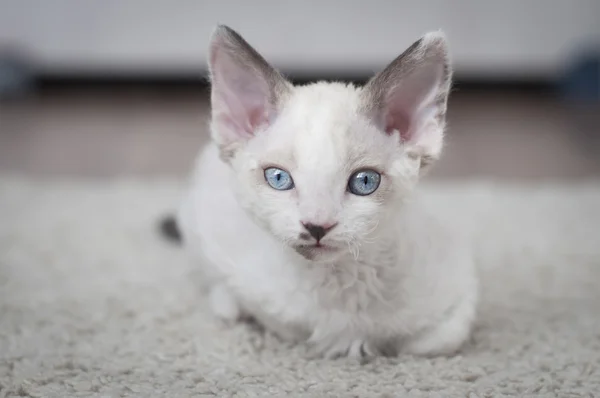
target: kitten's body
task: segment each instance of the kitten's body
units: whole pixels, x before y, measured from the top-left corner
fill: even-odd
[[[471,257],[461,238],[439,224],[425,212],[412,193],[423,163],[439,154],[442,137],[422,135],[410,145],[400,143],[397,135],[381,133],[364,110],[369,89],[330,83],[296,87],[277,81],[283,105],[273,105],[276,115],[272,117],[264,108],[265,120],[252,125],[254,113],[242,111],[244,96],[260,94],[262,89],[243,91],[230,99],[218,90],[215,70],[219,65],[217,49],[239,43],[233,32],[220,30],[213,42],[213,107],[221,107],[229,101],[235,103],[213,111],[213,141],[199,156],[190,188],[179,211],[178,218],[185,244],[197,258],[209,290],[212,308],[218,317],[233,321],[245,315],[252,316],[283,338],[296,341],[308,340],[320,354],[330,357],[345,355],[358,357],[403,352],[428,355],[454,353],[469,336],[477,301],[477,282]],[[367,166],[381,172],[381,187],[370,196],[354,196],[346,190],[349,172]],[[295,187],[288,191],[275,191],[264,182],[263,169],[273,165],[284,168],[294,176]],[[305,221],[336,226],[315,245],[302,226]],[[249,125],[250,136],[238,139],[238,133]],[[248,107],[254,109],[257,99],[249,98]],[[222,67],[230,73],[237,63]],[[431,119],[418,125],[427,130]]]

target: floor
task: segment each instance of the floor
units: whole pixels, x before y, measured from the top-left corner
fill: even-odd
[[[226,325],[216,320],[200,290],[202,276],[181,248],[162,242],[150,224],[179,198],[181,185],[166,181],[136,180],[110,184],[100,181],[49,183],[0,176],[0,397],[178,397],[302,397],[420,398],[447,397],[598,398],[600,389],[600,248],[598,241],[600,184],[550,184],[538,188],[527,184],[430,184],[424,198],[442,219],[455,221],[452,230],[459,234],[475,228],[473,246],[481,273],[482,300],[473,337],[459,355],[449,358],[422,358],[405,355],[398,358],[379,358],[362,366],[358,361],[309,359],[308,344],[287,345],[270,334],[244,324]]]
[[[0,104],[0,171],[39,176],[114,177],[130,176],[185,175],[197,151],[207,139],[209,107],[207,90],[202,88],[163,88],[158,87],[108,88],[56,87],[42,90],[28,99]],[[596,106],[568,106],[547,92],[498,90],[463,90],[459,87],[452,95],[449,110],[449,127],[445,155],[431,173],[431,178],[460,178],[483,177],[526,180],[547,179],[574,179],[600,176],[600,108]]]

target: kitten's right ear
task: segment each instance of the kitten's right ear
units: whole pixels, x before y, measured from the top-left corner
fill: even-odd
[[[224,25],[219,25],[211,36],[209,54],[209,67],[212,85],[211,95],[212,111],[212,130],[213,138],[224,153],[230,153],[243,142],[250,138],[261,128],[272,122],[280,108],[282,102],[290,90],[290,84],[255,50],[236,32]]]
[[[367,113],[381,130],[388,134],[397,134],[410,155],[420,158],[421,166],[426,166],[436,161],[442,151],[447,101],[451,85],[451,68],[445,35],[439,31],[429,33],[413,44],[382,71],[369,81],[364,89],[363,94]]]

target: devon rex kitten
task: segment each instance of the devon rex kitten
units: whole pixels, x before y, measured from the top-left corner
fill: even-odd
[[[200,153],[191,184],[176,218],[184,243],[197,260],[207,284],[212,311],[219,317],[230,322],[249,315],[286,340],[308,341],[317,354],[330,358],[342,356],[361,357],[407,353],[427,355],[450,354],[458,350],[470,334],[477,302],[477,280],[471,254],[455,233],[431,219],[411,193],[424,170],[439,157],[442,147],[447,98],[452,80],[445,38],[439,31],[425,35],[361,88],[346,84],[322,82],[295,87],[265,61],[242,37],[228,27],[218,26],[210,41],[209,64],[212,82],[212,142]]]

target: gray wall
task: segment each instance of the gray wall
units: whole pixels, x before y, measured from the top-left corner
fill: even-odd
[[[226,23],[239,31],[269,59],[278,66],[293,71],[333,71],[358,72],[379,68],[426,31],[441,28],[446,31],[451,42],[455,64],[459,73],[487,76],[521,76],[548,77],[557,73],[573,51],[587,40],[600,37],[600,0],[422,0],[386,1],[315,0],[293,1],[258,0],[175,1],[131,0],[0,0],[0,45],[18,43],[28,50],[41,71],[60,73],[111,72],[196,73],[205,67],[207,38],[216,23]]]

